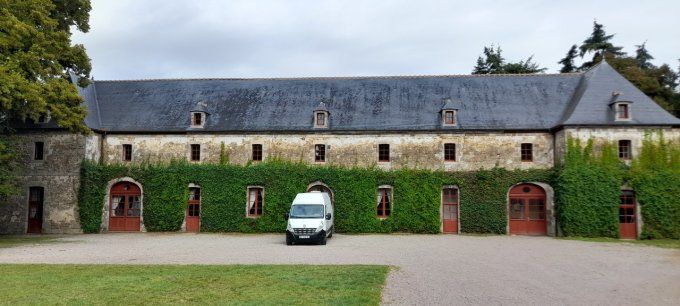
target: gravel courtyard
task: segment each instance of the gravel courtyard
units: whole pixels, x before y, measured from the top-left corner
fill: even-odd
[[[628,244],[586,242],[554,239],[545,237],[422,235],[336,235],[325,245],[285,246],[283,235],[203,234],[147,234],[118,234],[78,235],[61,238],[59,243],[0,249],[0,263],[184,264],[385,264],[397,267],[389,274],[383,297],[384,304],[496,304],[593,304],[624,305],[648,304],[655,305],[677,305],[680,301],[680,251]]]

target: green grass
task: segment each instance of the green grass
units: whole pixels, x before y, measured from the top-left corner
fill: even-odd
[[[22,245],[39,244],[50,243],[54,243],[56,239],[60,237],[56,236],[32,236],[28,235],[12,236],[0,235],[0,248],[8,248]]]
[[[379,305],[381,298],[381,292],[389,267],[385,266],[365,266],[361,265],[345,266],[273,265],[241,265],[219,266],[197,265],[21,265],[0,265],[0,304],[101,305],[192,304],[271,305],[291,304],[296,305]]]
[[[646,245],[658,247],[663,248],[680,249],[680,240],[676,239],[661,239],[639,240],[624,240],[612,238],[598,237],[591,238],[589,237],[561,237],[560,239],[574,240],[596,242],[621,243],[626,243]]]

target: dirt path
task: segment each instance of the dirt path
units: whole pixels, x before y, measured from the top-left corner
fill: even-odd
[[[107,234],[103,235],[79,235],[63,238],[61,243],[0,249],[0,263],[69,263],[166,264],[385,264],[398,267],[389,274],[382,301],[387,304],[423,305],[434,304],[542,304],[673,305],[680,305],[680,251],[628,244],[584,242],[535,237],[424,235],[335,235],[326,246],[285,246],[283,235],[194,234]]]

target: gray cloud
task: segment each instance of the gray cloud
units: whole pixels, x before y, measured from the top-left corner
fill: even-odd
[[[581,42],[591,31],[593,18],[603,23],[610,34],[616,34],[614,42],[633,54],[635,45],[645,41],[657,64],[668,63],[676,68],[680,54],[680,20],[676,15],[680,8],[679,1],[657,1],[650,3],[639,1],[439,1],[435,0],[401,1],[249,0],[232,1],[184,0],[110,1],[94,0],[91,15],[91,32],[74,34],[74,42],[84,44],[93,60],[93,76],[98,79],[221,77],[263,77],[371,75],[454,74],[469,74],[483,46],[493,43],[502,45],[506,59],[518,60],[534,54],[535,60],[553,72],[559,69],[557,63],[572,44]]]

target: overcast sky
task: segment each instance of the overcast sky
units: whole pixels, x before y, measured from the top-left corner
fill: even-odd
[[[528,1],[460,1],[414,0],[401,1],[247,0],[240,1],[216,0],[93,0],[89,33],[74,33],[73,41],[86,46],[93,65],[92,75],[96,79],[247,77],[351,76],[384,75],[469,74],[485,45],[500,44],[507,60],[515,61],[533,55],[536,61],[550,72],[559,70],[557,61],[563,57],[571,45],[582,42],[591,32],[594,18],[604,24],[609,34],[616,34],[613,41],[629,53],[634,53],[634,46],[645,41],[657,64],[668,63],[677,69],[680,56],[680,1]]]

